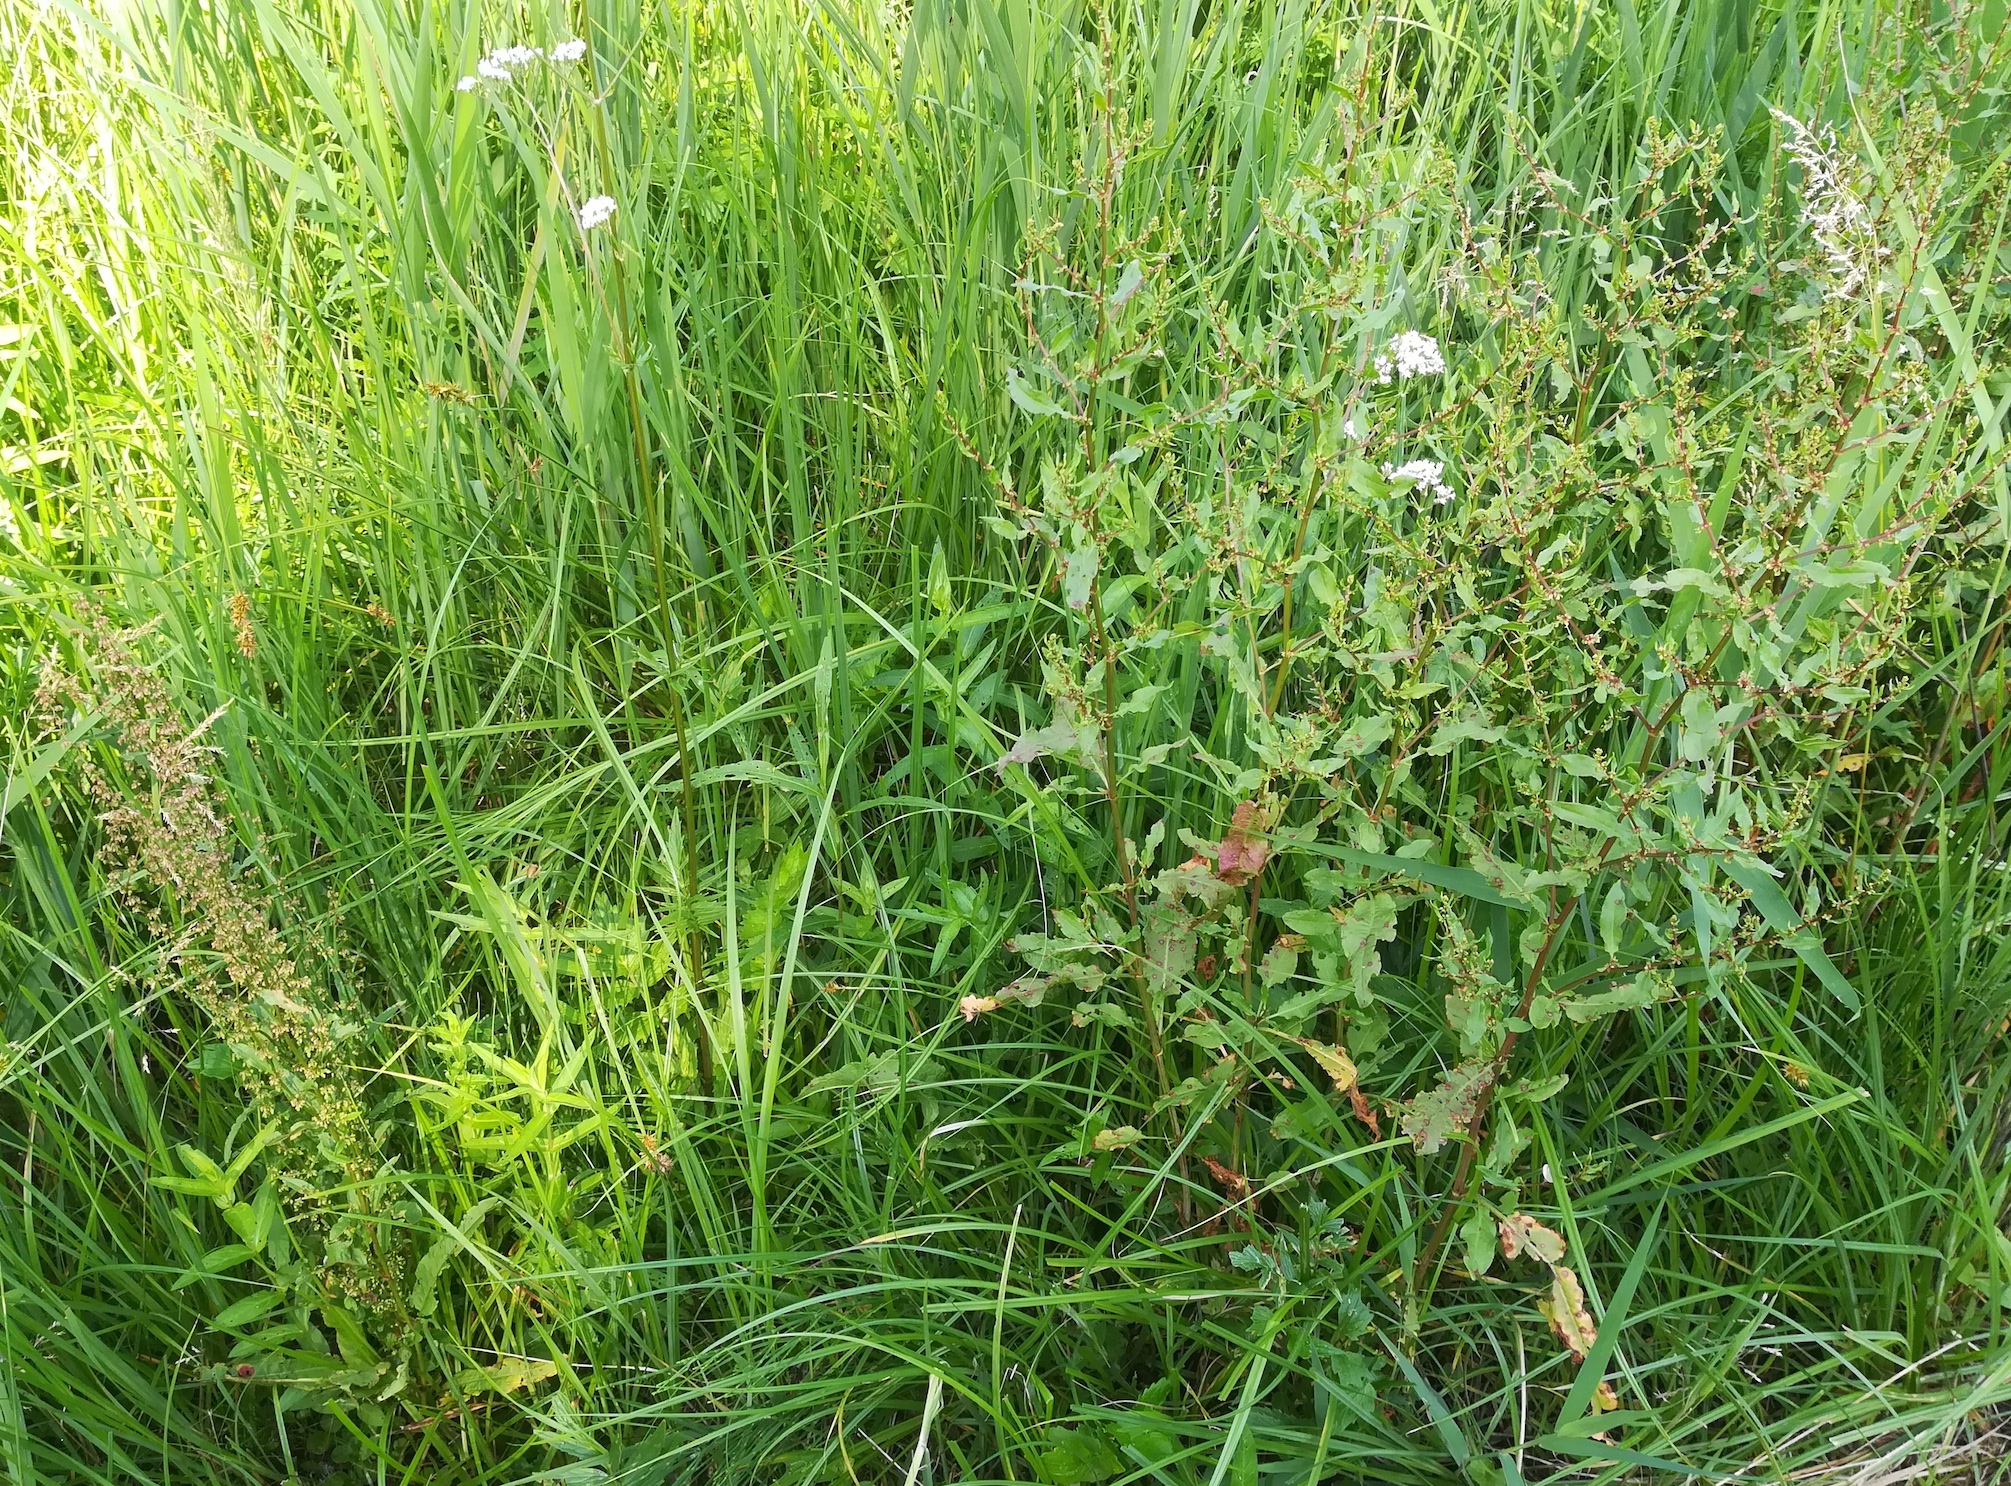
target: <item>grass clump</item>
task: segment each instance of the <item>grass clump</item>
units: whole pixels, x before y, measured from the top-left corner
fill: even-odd
[[[1224,1482],[1921,1473],[1982,1459],[2005,1386],[2003,677],[2007,268],[2002,16],[1902,4],[1558,7],[606,6],[536,15],[232,1],[201,10],[11,8],[4,433],[5,684],[16,703],[0,862],[6,992],[0,1077],[0,1457],[21,1481]]]

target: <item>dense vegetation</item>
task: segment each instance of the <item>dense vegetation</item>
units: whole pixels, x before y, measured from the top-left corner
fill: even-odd
[[[0,1451],[9,1482],[1235,1483],[1921,1474],[1979,1458],[2004,1399],[2011,903],[2004,842],[2011,42],[2002,1],[1557,0],[589,3],[506,15],[385,0],[125,5],[8,0],[0,296],[0,667],[10,757],[0,827]]]

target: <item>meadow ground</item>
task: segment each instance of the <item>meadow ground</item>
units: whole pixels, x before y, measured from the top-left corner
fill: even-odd
[[[504,13],[453,0],[0,0],[0,719],[0,1473],[9,1483],[1162,1483],[1987,1479],[2011,1379],[2005,706],[2011,51],[2004,0],[1150,0],[593,0]]]

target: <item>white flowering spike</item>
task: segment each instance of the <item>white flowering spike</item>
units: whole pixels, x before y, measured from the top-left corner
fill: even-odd
[[[508,82],[512,75],[508,68],[486,56],[477,63],[477,73],[480,79],[496,82]]]
[[[470,92],[479,86],[481,79],[473,75],[465,75],[456,83],[456,90],[463,93]]]
[[[1442,462],[1425,459],[1414,459],[1399,466],[1386,463],[1382,466],[1383,477],[1391,483],[1406,482],[1421,490],[1429,490],[1437,503],[1442,505],[1451,501],[1455,492],[1443,478],[1444,467]]]
[[[1359,430],[1351,413],[1345,418],[1342,431],[1347,438],[1356,440],[1360,435]]]
[[[575,39],[560,43],[551,49],[548,59],[555,64],[571,64],[583,61],[587,53],[587,45],[584,40]]]
[[[607,195],[596,195],[582,204],[576,214],[578,225],[584,231],[590,231],[604,224],[612,218],[616,210],[616,204],[613,198]]]

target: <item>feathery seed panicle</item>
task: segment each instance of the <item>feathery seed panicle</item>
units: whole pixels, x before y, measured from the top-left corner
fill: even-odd
[[[170,985],[201,1007],[218,1042],[232,1049],[245,1093],[263,1121],[281,1126],[278,1148],[354,1182],[372,1170],[371,1138],[355,1079],[338,1046],[343,1033],[325,992],[274,923],[282,917],[278,895],[234,863],[239,836],[210,767],[216,749],[202,740],[222,710],[191,731],[164,680],[141,660],[136,644],[143,631],[119,630],[100,613],[92,616],[87,649],[97,684],[49,659],[35,697],[43,729],[60,736],[74,715],[98,712],[120,764],[117,778],[89,751],[79,751],[86,795],[96,807],[104,835],[102,860],[119,896],[165,947],[160,962],[177,973]],[[230,604],[234,621],[246,615],[239,648],[248,638],[248,598],[239,593]]]
[[[1847,168],[1839,149],[1834,126],[1813,129],[1776,107],[1771,114],[1786,133],[1783,149],[1803,170],[1801,193],[1804,223],[1822,252],[1829,283],[1826,292],[1829,299],[1847,298],[1859,291],[1888,252],[1878,241],[1871,211],[1847,182]]]

